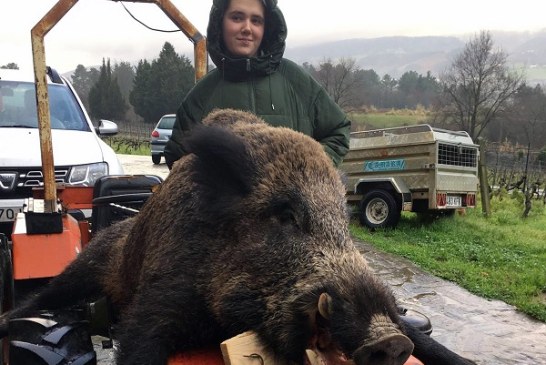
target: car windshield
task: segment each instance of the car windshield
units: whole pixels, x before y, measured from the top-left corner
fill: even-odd
[[[38,124],[35,91],[35,87],[34,83],[26,82],[0,81],[0,128],[37,128]],[[71,130],[90,131],[89,127],[85,119],[82,111],[77,101],[72,93],[67,86],[59,84],[51,85],[48,85],[48,92],[50,103],[50,117],[52,129],[62,129]]]
[[[167,117],[162,117],[158,124],[157,128],[162,129],[172,129],[176,118],[175,116],[165,116]]]

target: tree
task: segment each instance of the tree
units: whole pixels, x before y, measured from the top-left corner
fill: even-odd
[[[341,107],[345,107],[351,104],[354,100],[354,95],[356,87],[360,81],[359,76],[361,75],[357,72],[359,68],[356,64],[355,59],[349,58],[341,58],[335,67],[333,87],[333,92],[332,90],[334,101]]]
[[[392,77],[388,74],[385,74],[381,80],[380,83],[381,96],[380,105],[381,107],[385,107],[389,105],[392,106],[392,101],[394,98],[394,94],[396,90],[398,83],[396,79]]]
[[[361,76],[358,72],[359,68],[356,64],[356,60],[349,58],[341,58],[335,65],[331,59],[327,59],[320,63],[317,70],[314,66],[307,63],[303,63],[303,68],[311,74],[324,88],[333,100],[341,107],[346,107],[354,104],[356,93]]]
[[[380,76],[372,69],[367,70],[359,70],[355,71],[355,76],[358,80],[358,84],[356,88],[355,97],[355,105],[353,105],[357,107],[368,106],[375,106],[379,105],[381,98],[380,85]]]
[[[116,78],[112,76],[112,71],[109,59],[106,63],[104,59],[100,70],[100,75],[98,81],[94,84],[90,90],[89,95],[90,113],[92,117],[99,119],[110,119],[117,120],[122,119],[127,109],[127,106],[122,97],[118,83]]]
[[[92,68],[88,71],[82,64],[78,64],[71,78],[72,84],[85,106],[88,111],[89,109],[89,93],[92,87],[99,79],[100,73],[96,68]]]
[[[500,50],[494,50],[492,37],[488,31],[482,31],[465,45],[464,49],[454,60],[447,72],[441,76],[442,90],[442,96],[438,105],[440,119],[443,124],[467,131],[474,140],[480,136],[489,123],[505,111],[510,99],[521,85],[523,77],[520,73],[507,69],[507,55]]]
[[[19,68],[17,64],[12,62],[10,63],[9,63],[0,67],[0,69],[13,69],[18,70]]]
[[[543,147],[546,139],[546,96],[540,84],[533,87],[523,84],[514,95],[511,101],[509,109],[505,115],[504,133],[510,136],[510,141],[527,145],[532,149],[539,149]]]
[[[525,85],[522,85],[514,96],[512,104],[508,113],[508,121],[512,122],[507,124],[511,127],[517,127],[509,132],[512,137],[521,138],[521,141],[525,143],[527,147],[523,190],[527,199],[525,203],[527,208],[523,215],[526,217],[531,206],[530,200],[532,195],[529,183],[529,165],[532,149],[538,149],[544,147],[544,141],[546,137],[546,97],[540,84],[533,88]]]
[[[431,106],[432,100],[434,100],[440,89],[438,81],[432,76],[430,70],[425,77],[415,71],[408,71],[403,74],[398,81],[398,88],[405,107],[414,108],[419,104],[427,107]]]
[[[154,121],[147,113],[147,109],[150,104],[149,100],[153,91],[149,88],[150,80],[152,76],[151,64],[146,60],[140,60],[137,66],[132,90],[129,96],[129,100],[134,109],[135,113],[141,115],[144,119],[149,118],[148,122]]]
[[[133,83],[135,76],[135,71],[133,67],[129,62],[121,62],[115,64],[113,70],[112,74],[114,78],[116,78],[122,95],[125,101],[128,102],[130,93],[133,87]]]
[[[133,90],[131,91],[129,99],[135,110],[135,112],[144,118],[145,122],[154,123],[164,114],[175,113],[184,97],[194,84],[194,69],[189,59],[185,56],[179,56],[175,51],[173,46],[167,41],[163,47],[157,59],[153,60],[151,64],[145,60],[141,60],[137,66]]]

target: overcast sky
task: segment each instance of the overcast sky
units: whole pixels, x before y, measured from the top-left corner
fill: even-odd
[[[481,30],[498,30],[534,32],[546,28],[546,2],[542,0],[461,0],[454,1],[424,0],[277,0],[288,23],[288,47],[330,40],[362,37],[367,38],[398,35],[416,36],[427,35],[457,35],[469,38]],[[116,61],[126,61],[135,62],[144,58],[150,60],[157,57],[165,41],[171,42],[178,53],[183,53],[193,60],[192,45],[182,33],[161,33],[148,30],[131,18],[124,9],[121,3],[107,0],[80,0],[45,38],[46,63],[55,67],[62,73],[75,69],[79,63],[87,67],[101,64],[103,57]],[[58,0],[0,0],[0,66],[14,61],[22,68],[32,68],[30,30]],[[206,27],[211,0],[171,0],[174,4],[202,34],[206,35]],[[176,29],[174,25],[156,5],[125,2],[125,6],[139,19],[152,27],[167,30]]]

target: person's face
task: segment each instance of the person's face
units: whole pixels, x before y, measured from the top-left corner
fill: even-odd
[[[263,37],[265,24],[263,3],[259,0],[231,0],[229,6],[224,15],[223,22],[223,40],[229,54],[234,57],[252,57],[256,55],[260,46]]]

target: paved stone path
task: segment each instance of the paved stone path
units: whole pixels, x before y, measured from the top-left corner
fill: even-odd
[[[426,273],[408,260],[379,251],[369,244],[358,242],[361,251],[367,259],[372,269],[392,286],[397,296],[405,306],[425,314],[430,318],[433,326],[432,336],[438,341],[454,351],[483,365],[514,365],[518,364],[533,365],[546,364],[546,324],[532,319],[518,311],[512,306],[498,300],[489,300],[476,296],[452,283]]]

